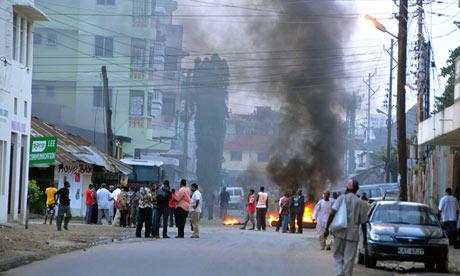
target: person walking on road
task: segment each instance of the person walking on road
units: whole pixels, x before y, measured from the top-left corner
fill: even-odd
[[[168,213],[169,219],[169,226],[171,227],[175,227],[174,216],[176,205],[174,201],[175,193],[175,189],[171,189],[171,196],[169,200],[169,215]]]
[[[109,210],[110,208],[110,201],[112,200],[111,193],[106,189],[106,185],[107,184],[103,183],[100,188],[97,192],[98,212],[98,217],[97,224],[102,225],[102,216],[104,215],[106,219],[108,225],[111,225],[111,218]]]
[[[127,226],[127,220],[129,209],[129,198],[127,188],[126,186],[122,186],[121,189],[120,193],[118,193],[117,200],[117,207],[120,219],[120,227],[126,228]]]
[[[297,232],[300,234],[304,233],[303,232],[303,219],[305,208],[305,198],[301,189],[298,192],[299,200],[299,204],[297,214],[297,218],[296,216],[297,222]]]
[[[287,233],[288,229],[290,213],[291,199],[288,192],[286,192],[280,204],[281,211],[280,216],[281,214],[282,227],[282,231],[283,233]]]
[[[254,189],[251,189],[248,195],[247,200],[247,205],[245,222],[241,228],[243,230],[245,230],[247,225],[250,220],[252,224],[252,228],[249,230],[255,230],[255,218],[256,206],[255,204],[256,200],[255,193]]]
[[[360,226],[367,222],[368,207],[366,203],[356,196],[356,194],[359,189],[359,183],[355,180],[348,180],[346,193],[340,196],[334,203],[328,219],[324,236],[328,238],[329,232],[329,227],[342,204],[346,204],[347,216],[347,227],[333,232],[334,238],[334,249],[333,256],[338,276],[351,276],[353,271],[353,267],[358,245]],[[364,243],[367,243],[367,239],[363,239]]]
[[[154,235],[155,238],[159,238],[159,231],[161,219],[162,219],[163,230],[162,235],[163,238],[170,238],[167,234],[168,226],[169,202],[172,197],[172,194],[170,190],[170,185],[168,180],[166,180],[161,188],[157,190],[156,194],[157,202],[157,208],[155,228]]]
[[[202,202],[203,202],[201,193],[199,190],[198,184],[195,183],[191,185],[191,190],[193,194],[191,198],[190,206],[191,218],[193,229],[193,234],[190,238],[200,238],[199,233],[199,228],[200,216],[202,209]]]
[[[56,223],[57,227],[57,231],[61,231],[62,220],[64,219],[64,229],[69,231],[68,226],[68,225],[72,216],[71,214],[70,203],[70,183],[66,181],[64,183],[64,187],[58,190],[56,194],[57,198],[59,199],[59,203],[58,214]]]
[[[330,244],[327,244],[327,239],[324,234],[326,229],[327,223],[332,207],[332,202],[330,199],[330,191],[325,191],[322,198],[315,206],[313,213],[312,219],[316,221],[316,230],[319,235],[319,238],[321,250],[330,250]]]
[[[50,226],[52,223],[52,221],[55,215],[56,196],[57,190],[54,186],[50,186],[45,190],[46,200],[46,210],[45,219],[43,224],[46,224],[47,222],[48,217]]]
[[[142,228],[143,228],[145,223],[145,238],[149,238],[151,233],[152,213],[152,206],[153,208],[152,199],[152,195],[150,189],[146,187],[142,187],[139,191],[136,196],[138,200],[138,218],[136,228],[136,237],[139,238],[141,237]]]
[[[176,206],[175,215],[176,225],[178,229],[178,234],[175,238],[184,238],[184,230],[189,209],[190,209],[191,193],[188,187],[187,188],[187,183],[185,179],[181,179],[180,188],[175,197]]]
[[[226,187],[222,187],[222,191],[221,191],[219,199],[220,203],[220,218],[223,219],[227,216],[228,207],[230,199],[230,196],[227,190],[226,191]]]
[[[456,237],[457,218],[459,217],[459,213],[460,209],[458,200],[452,195],[452,189],[447,187],[446,191],[446,195],[442,197],[439,203],[439,213],[444,231],[449,240],[449,244],[452,245],[455,243]]]
[[[266,229],[266,216],[268,205],[268,195],[265,191],[265,190],[264,186],[260,186],[260,191],[257,196],[256,202],[257,224],[257,230],[261,231],[261,228],[264,232]]]
[[[93,193],[93,185],[94,184],[90,183],[88,188],[86,189],[85,194],[86,212],[85,218],[85,222],[86,224],[90,224],[91,222],[93,207],[94,202]]]

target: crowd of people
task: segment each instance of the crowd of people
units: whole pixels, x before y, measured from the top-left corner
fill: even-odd
[[[144,237],[160,238],[160,228],[162,228],[162,238],[168,238],[168,227],[176,226],[178,230],[177,238],[184,238],[184,231],[187,217],[190,215],[193,232],[192,238],[199,238],[199,224],[203,201],[199,186],[195,183],[191,185],[191,190],[187,186],[187,182],[184,178],[180,184],[180,190],[171,189],[168,179],[160,185],[155,184],[143,186],[136,190],[126,185],[110,185],[107,190],[107,185],[103,183],[98,187],[90,183],[85,193],[85,200],[86,206],[85,223],[102,225],[102,219],[105,218],[107,225],[136,228],[136,237],[141,237],[142,230],[144,230]],[[62,222],[64,221],[64,229],[69,230],[68,226],[72,216],[70,209],[70,185],[68,181],[64,181],[64,186],[59,190],[54,187],[48,187],[45,191],[46,199],[46,211],[44,225],[49,220],[50,225],[55,215],[55,209],[59,201],[56,223],[57,230],[61,231]]]

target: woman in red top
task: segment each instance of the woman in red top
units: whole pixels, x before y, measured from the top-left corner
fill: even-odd
[[[243,227],[241,227],[242,230],[246,229],[247,224],[250,220],[251,222],[253,227],[249,230],[254,230],[255,228],[255,215],[256,209],[255,200],[256,202],[255,191],[252,189],[251,189],[248,195],[247,200],[247,212],[244,224],[243,223]]]
[[[174,227],[175,225],[174,220],[174,216],[175,212],[176,204],[174,201],[175,195],[175,189],[173,189],[171,190],[172,194],[171,198],[169,200],[169,217],[170,223],[169,221],[170,227]]]

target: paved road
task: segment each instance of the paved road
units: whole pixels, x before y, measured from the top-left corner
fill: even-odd
[[[268,232],[247,231],[240,230],[236,227],[206,226],[202,229],[201,239],[197,240],[188,238],[182,239],[131,241],[102,246],[58,256],[21,267],[9,271],[4,275],[32,275],[36,276],[63,275],[87,276],[94,275],[122,275],[126,276],[145,275],[187,275],[208,276],[280,275],[334,275],[333,263],[330,251],[320,251],[316,235],[313,230],[307,231],[303,235],[275,233],[271,228]],[[369,270],[361,266],[356,266],[355,275],[390,275],[394,274],[382,269],[374,270]]]

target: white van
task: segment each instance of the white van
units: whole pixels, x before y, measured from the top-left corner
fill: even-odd
[[[227,187],[226,190],[229,194],[230,195],[229,208],[232,209],[243,209],[244,207],[244,189],[241,187]]]

